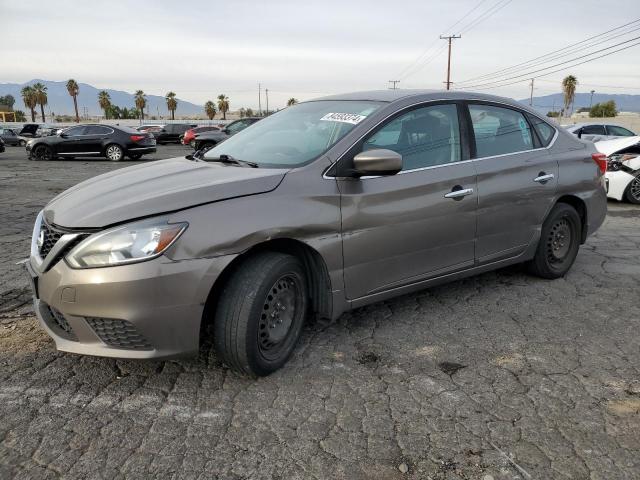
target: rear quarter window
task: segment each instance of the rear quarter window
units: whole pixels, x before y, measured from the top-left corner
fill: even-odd
[[[531,114],[527,114],[528,119],[535,131],[543,147],[548,146],[551,142],[556,132],[555,128],[539,118]]]

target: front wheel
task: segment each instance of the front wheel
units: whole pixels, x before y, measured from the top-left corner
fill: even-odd
[[[625,200],[631,203],[636,204],[640,204],[640,173],[635,176],[635,177],[629,184],[626,189],[624,196]]]
[[[119,145],[115,144],[111,144],[106,147],[105,153],[108,160],[113,161],[121,161],[124,155],[123,149]]]
[[[41,161],[48,161],[53,159],[53,153],[50,147],[44,145],[40,145],[34,148],[32,157],[36,160]]]
[[[581,234],[581,220],[575,209],[568,204],[558,203],[551,211],[542,226],[541,237],[534,258],[529,264],[529,270],[536,275],[548,279],[555,279],[564,276],[573,265],[579,249]]]
[[[299,338],[305,320],[308,302],[305,275],[301,262],[293,256],[275,252],[266,252],[249,258],[233,273],[226,283],[220,295],[214,318],[214,347],[220,359],[237,371],[253,376],[265,376],[282,367],[293,351]]]

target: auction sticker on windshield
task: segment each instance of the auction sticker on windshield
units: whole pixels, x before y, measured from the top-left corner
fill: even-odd
[[[367,117],[362,115],[357,114],[347,113],[328,113],[319,120],[326,121],[342,122],[345,123],[354,124],[354,125],[359,123]]]

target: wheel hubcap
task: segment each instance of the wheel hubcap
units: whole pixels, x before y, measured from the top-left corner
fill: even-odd
[[[551,262],[555,263],[563,261],[567,255],[570,249],[572,240],[571,235],[571,227],[567,219],[564,218],[559,220],[552,226],[547,243],[547,247],[548,257]]]
[[[287,274],[278,279],[271,288],[264,301],[264,305],[259,324],[258,339],[261,352],[266,356],[270,356],[285,344],[290,333],[299,308],[300,285],[297,277]]]
[[[635,200],[640,201],[640,175],[637,175],[631,183],[630,188],[629,186],[631,195]]]
[[[120,159],[121,155],[121,152],[119,148],[114,146],[112,146],[108,148],[107,153],[110,159],[116,160]]]

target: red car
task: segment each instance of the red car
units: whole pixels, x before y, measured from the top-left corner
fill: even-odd
[[[199,126],[186,131],[183,137],[182,142],[184,145],[188,145],[194,148],[195,140],[195,134],[208,131],[220,131],[221,129],[215,126]]]

